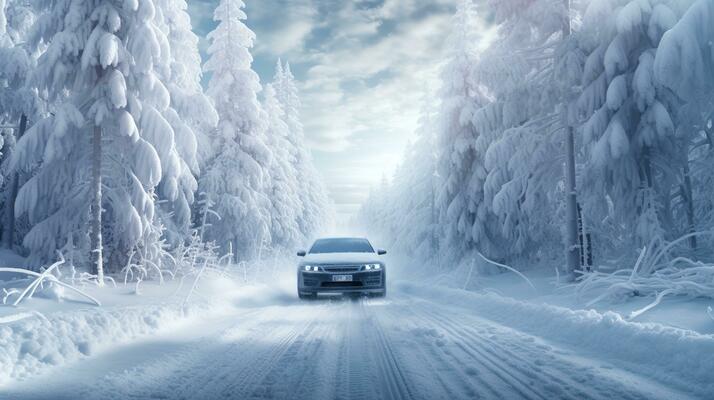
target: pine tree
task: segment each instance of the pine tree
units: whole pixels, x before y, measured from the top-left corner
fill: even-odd
[[[311,156],[305,144],[303,127],[300,117],[300,109],[301,105],[297,85],[289,64],[281,65],[279,59],[274,80],[274,86],[276,90],[276,96],[282,106],[289,132],[288,139],[292,149],[297,179],[301,184],[298,191],[300,201],[297,206],[300,207],[298,215],[298,224],[305,240],[310,239],[331,222],[332,217],[329,212],[331,208],[323,182],[314,166]]]
[[[654,77],[654,59],[662,34],[670,28],[674,18],[674,12],[663,2],[626,1],[619,7],[608,7],[607,3],[592,3],[586,11],[579,42],[587,55],[582,81],[583,89],[577,104],[581,118],[585,120],[580,130],[583,140],[585,159],[581,189],[584,195],[584,206],[591,219],[601,219],[608,215],[608,200],[612,202],[615,219],[626,225],[636,235],[626,235],[645,246],[653,240],[663,240],[666,233],[673,230],[670,200],[678,168],[682,167],[684,150],[675,130],[677,103],[670,91],[658,84]],[[673,18],[660,18],[665,13]]]
[[[14,127],[9,129],[1,129],[0,142],[0,203],[2,203],[2,247],[11,248],[15,243],[16,230],[14,206],[21,177],[18,171],[11,169],[9,163],[17,139],[23,136],[30,120],[36,120],[44,111],[44,106],[36,94],[27,85],[28,77],[32,75],[36,62],[36,57],[25,43],[28,37],[30,27],[35,17],[33,8],[23,2],[13,0],[9,2],[0,2],[0,60],[4,60],[0,65],[0,124]]]
[[[278,249],[292,249],[303,239],[298,224],[298,213],[303,208],[298,195],[299,183],[295,166],[295,149],[288,139],[289,132],[288,127],[284,120],[284,113],[281,106],[276,97],[274,88],[270,84],[265,87],[263,104],[268,120],[267,140],[274,156],[270,171],[272,187],[269,195],[271,203],[271,235],[273,245]]]
[[[120,268],[134,249],[139,255],[134,261],[158,261],[156,226],[155,211],[155,188],[163,178],[174,176],[176,161],[172,130],[160,113],[168,107],[168,94],[155,68],[163,64],[161,35],[155,23],[156,10],[154,1],[95,1],[82,2],[60,1],[50,3],[35,25],[35,45],[48,44],[38,62],[37,75],[33,83],[54,106],[53,115],[38,121],[18,143],[14,166],[27,170],[39,164],[36,174],[21,187],[16,207],[18,214],[27,214],[32,227],[22,242],[37,262],[55,258],[55,250],[76,246],[88,252],[90,264],[101,282],[105,258],[110,261],[110,268]],[[90,227],[90,243],[86,242],[86,225]]]
[[[255,257],[264,243],[270,243],[270,200],[268,196],[271,186],[269,171],[272,155],[266,143],[266,116],[257,99],[257,94],[261,89],[258,75],[251,69],[252,59],[249,49],[253,46],[254,34],[243,22],[247,17],[243,10],[245,6],[241,0],[221,0],[214,13],[214,18],[219,24],[208,36],[211,42],[208,52],[210,57],[204,66],[204,71],[212,73],[208,86],[207,94],[212,98],[219,116],[217,139],[219,152],[213,161],[208,165],[200,179],[200,189],[214,205],[214,209],[220,216],[220,220],[212,221],[207,236],[222,246],[225,251],[232,247],[236,260]]]
[[[155,21],[162,55],[161,62],[155,64],[154,69],[161,81],[166,83],[164,88],[170,99],[170,104],[158,104],[162,120],[160,124],[168,124],[173,132],[173,147],[163,148],[162,167],[165,172],[158,189],[159,199],[168,201],[159,208],[162,216],[161,221],[166,227],[166,235],[171,243],[177,243],[188,238],[190,234],[191,210],[198,184],[196,178],[200,173],[200,169],[198,144],[200,139],[204,151],[210,151],[206,133],[214,128],[217,123],[218,117],[214,107],[205,95],[200,84],[201,74],[201,61],[198,49],[198,39],[192,31],[186,3],[182,0],[157,0],[157,11]]]
[[[440,178],[437,199],[441,214],[441,219],[446,226],[447,241],[458,254],[476,246],[489,255],[497,251],[493,245],[494,233],[489,231],[489,222],[493,222],[487,205],[484,201],[484,182],[486,175],[484,164],[485,150],[476,143],[484,140],[472,121],[475,111],[487,104],[489,100],[473,78],[477,56],[475,51],[477,15],[474,3],[470,0],[462,0],[452,20],[452,31],[447,41],[447,60],[441,74],[442,86],[439,95],[441,102],[438,115],[438,146],[439,150],[438,171]]]
[[[564,122],[560,112],[563,101],[563,87],[570,87],[577,74],[577,55],[560,56],[569,50],[562,34],[566,11],[562,2],[509,0],[489,2],[499,24],[497,37],[482,54],[473,74],[477,84],[482,86],[492,101],[474,113],[474,123],[479,129],[482,140],[478,145],[485,150],[485,167],[487,174],[484,183],[484,201],[499,220],[489,225],[500,225],[504,240],[498,241],[506,247],[501,252],[511,257],[538,249],[542,250],[547,243],[559,242],[559,224],[552,216],[557,215],[563,203],[563,158],[553,155],[564,154],[563,141]],[[564,58],[567,62],[565,66],[560,64]]]
[[[711,1],[695,1],[678,19],[675,11],[663,5],[655,6],[651,18],[651,25],[669,28],[663,34],[654,58],[653,69],[654,80],[660,85],[672,91],[679,101],[679,106],[676,110],[677,120],[676,133],[683,140],[684,151],[678,188],[673,200],[673,221],[686,221],[686,226],[677,234],[694,233],[702,226],[704,230],[712,223],[714,205],[711,188],[714,180],[714,172],[711,167],[714,131],[711,117],[714,112],[714,102],[710,94],[714,88],[714,53],[710,45],[714,38],[714,5]],[[689,238],[690,248],[697,249],[697,237],[693,236]]]

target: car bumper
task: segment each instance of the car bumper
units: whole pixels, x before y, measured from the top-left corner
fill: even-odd
[[[365,271],[346,273],[306,272],[302,271],[298,272],[298,291],[305,293],[343,293],[350,292],[373,293],[379,293],[384,291],[386,282],[386,274],[384,270],[379,271]],[[352,281],[346,282],[333,282],[333,275],[352,275]]]

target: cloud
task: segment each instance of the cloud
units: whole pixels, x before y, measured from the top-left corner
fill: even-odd
[[[250,5],[248,10],[250,23],[256,33],[256,43],[255,54],[263,54],[275,56],[296,55],[301,54],[304,50],[305,44],[311,33],[317,27],[319,14],[315,1],[280,1],[262,2]]]
[[[304,118],[308,137],[315,148],[324,151],[343,151],[358,142],[359,136],[375,132],[408,138],[415,129],[421,100],[426,90],[436,85],[438,74],[438,60],[443,39],[443,32],[447,30],[449,15],[436,15],[416,21],[404,21],[388,35],[379,38],[368,45],[335,46],[336,50],[321,54],[307,71],[303,87]]]

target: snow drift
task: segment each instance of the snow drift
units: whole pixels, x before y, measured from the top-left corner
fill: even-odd
[[[61,365],[92,354],[105,348],[151,333],[178,323],[183,319],[184,313],[179,306],[158,305],[131,307],[111,310],[97,309],[68,312],[50,316],[46,318],[29,318],[14,322],[0,327],[0,373],[0,384],[12,379],[31,377],[45,367]],[[190,316],[197,314],[198,306],[193,306],[188,308]]]
[[[714,383],[711,379],[714,366],[714,335],[703,335],[696,332],[666,326],[654,323],[639,323],[626,321],[620,314],[610,311],[602,313],[592,310],[574,310],[546,304],[527,303],[493,294],[486,294],[400,282],[398,286],[401,291],[419,297],[423,296],[468,309],[471,313],[520,331],[584,350],[633,371],[687,391],[697,390],[698,395],[706,397],[714,393]]]

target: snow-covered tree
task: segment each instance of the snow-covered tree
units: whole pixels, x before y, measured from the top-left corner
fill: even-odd
[[[47,48],[39,59],[33,83],[53,106],[53,115],[37,122],[19,142],[13,165],[24,170],[39,166],[36,173],[21,188],[16,207],[17,214],[26,214],[33,227],[22,242],[30,251],[33,260],[42,261],[55,257],[55,250],[74,247],[88,251],[93,270],[102,278],[104,260],[110,260],[110,269],[121,268],[131,253],[137,251],[134,262],[157,261],[158,222],[155,218],[155,187],[164,179],[170,191],[176,189],[172,182],[181,171],[173,129],[162,114],[168,110],[170,98],[158,69],[167,64],[168,51],[164,38],[156,24],[156,3],[151,0],[119,1],[98,0],[81,2],[63,0],[49,2],[35,25],[34,45]],[[90,228],[88,244],[86,226]]]
[[[23,2],[16,0],[11,0],[5,4],[0,3],[0,59],[4,61],[0,65],[0,104],[0,124],[17,124],[21,114],[32,116],[39,111],[40,104],[31,89],[26,86],[27,76],[32,72],[36,60],[32,51],[25,43],[31,27],[35,19],[34,10]]]
[[[267,140],[273,155],[270,171],[271,181],[271,190],[268,194],[272,205],[270,212],[271,218],[271,231],[272,245],[277,249],[292,249],[304,238],[298,226],[298,216],[302,209],[302,204],[299,197],[299,182],[297,176],[297,171],[295,167],[295,152],[292,143],[288,140],[289,130],[284,118],[284,112],[276,97],[275,90],[271,84],[265,86],[263,106],[268,118]]]
[[[505,240],[497,240],[501,247],[500,253],[512,256],[539,248],[537,244],[557,241],[557,224],[553,217],[562,201],[562,193],[558,189],[562,180],[562,133],[563,125],[559,110],[564,97],[557,82],[568,80],[568,75],[556,76],[560,52],[563,46],[562,33],[566,10],[562,2],[509,0],[488,2],[499,24],[497,36],[482,53],[478,65],[473,68],[473,81],[491,100],[472,112],[472,122],[479,133],[474,145],[481,157],[486,176],[478,179],[482,182],[484,208],[480,213],[486,226],[500,228],[500,233]],[[487,220],[489,211],[496,215],[497,221]]]
[[[486,46],[479,46],[477,31],[479,26],[473,2],[467,0],[460,2],[452,24],[442,76],[435,124],[438,178],[435,183],[436,202],[440,210],[438,221],[445,234],[443,240],[432,240],[431,246],[441,248],[443,254],[458,259],[477,251],[496,259],[512,259],[520,255],[560,249],[559,220],[563,199],[562,119],[560,111],[563,89],[578,76],[577,55],[570,54],[562,39],[565,10],[564,3],[547,1],[495,1],[489,3],[499,26],[495,39]],[[383,232],[395,239],[413,233],[413,245],[436,231],[424,225],[430,216],[425,207],[429,199],[415,193],[405,181],[427,189],[427,174],[418,172],[425,156],[421,139],[397,173],[386,195],[378,191],[363,210],[373,220],[384,220]],[[403,204],[409,204],[409,212],[402,214],[400,209]],[[406,219],[421,224],[418,228],[405,223]],[[391,209],[387,204],[400,204]],[[408,232],[403,225],[412,227]]]
[[[489,101],[480,83],[474,80],[474,68],[478,59],[476,52],[477,39],[477,19],[475,5],[471,0],[464,0],[459,3],[457,11],[452,20],[451,33],[447,41],[446,61],[441,74],[441,89],[439,93],[440,105],[438,117],[438,134],[440,187],[437,192],[438,203],[441,210],[447,241],[459,254],[476,246],[484,253],[493,255],[496,250],[493,245],[493,240],[497,239],[498,229],[488,204],[484,200],[484,182],[487,174],[484,166],[486,146],[478,146],[485,140],[472,121],[475,111],[486,105]]]
[[[384,178],[379,188],[372,191],[370,195],[357,214],[355,223],[363,227],[369,227],[376,238],[393,250],[401,254],[408,254],[423,260],[433,260],[438,263],[439,248],[442,241],[440,219],[436,192],[438,187],[436,137],[435,138],[436,125],[431,104],[424,105],[416,134],[416,142],[408,145],[403,159],[390,183]]]
[[[209,201],[215,205],[214,209],[220,216],[220,220],[212,220],[207,234],[227,251],[231,246],[237,259],[253,258],[264,244],[270,241],[270,214],[271,204],[268,196],[271,186],[269,171],[272,157],[266,138],[267,118],[258,101],[257,94],[261,89],[258,75],[250,68],[253,60],[249,50],[253,46],[254,34],[243,22],[247,17],[243,10],[245,4],[239,0],[222,0],[214,11],[214,18],[219,24],[208,36],[211,44],[208,50],[209,58],[204,67],[204,71],[212,73],[207,92],[213,100],[219,116],[217,139],[219,152],[205,169],[200,179],[200,190],[206,193]]]
[[[282,106],[289,132],[288,139],[293,154],[297,179],[300,183],[298,191],[300,202],[296,206],[300,207],[298,211],[298,225],[305,238],[311,238],[330,222],[331,217],[330,212],[331,208],[323,182],[315,168],[310,153],[305,144],[303,127],[300,117],[300,109],[301,105],[297,85],[288,62],[283,66],[279,60],[277,66],[273,85],[276,91],[276,96]]]
[[[12,129],[0,129],[0,204],[2,204],[2,245],[9,248],[15,244],[16,229],[14,209],[14,205],[21,176],[16,171],[9,168],[9,160],[18,137],[23,135],[30,120],[35,120],[43,113],[43,105],[36,93],[27,84],[27,77],[31,74],[36,62],[36,56],[26,44],[27,37],[35,17],[33,8],[21,1],[13,0],[7,2],[0,2],[0,60],[4,60],[0,64],[0,125],[14,126]]]
[[[587,54],[582,79],[582,91],[577,104],[578,113],[583,123],[581,129],[585,162],[581,171],[584,207],[591,220],[601,220],[609,215],[608,204],[612,204],[615,219],[635,233],[634,238],[645,244],[672,231],[674,222],[671,213],[671,195],[686,159],[686,149],[675,128],[678,102],[669,90],[656,81],[654,71],[655,55],[663,33],[672,27],[677,19],[676,11],[669,7],[669,1],[600,1],[591,3],[586,10],[578,42]]]
[[[202,70],[197,37],[192,31],[186,3],[182,0],[156,0],[157,10],[155,20],[162,57],[160,62],[153,67],[161,81],[165,83],[165,89],[170,98],[170,104],[159,104],[160,113],[173,132],[174,148],[163,148],[162,165],[164,171],[173,171],[163,177],[158,190],[159,199],[169,201],[160,210],[168,238],[173,243],[188,238],[191,219],[191,207],[197,187],[196,177],[200,174],[198,143],[200,139],[204,151],[210,151],[210,142],[206,139],[207,133],[215,127],[218,117],[213,105],[204,94],[200,82]]]
[[[677,234],[709,229],[714,219],[712,193],[714,174],[712,167],[714,161],[713,146],[714,130],[712,126],[712,120],[714,116],[714,100],[711,95],[714,85],[714,52],[711,47],[714,36],[714,4],[710,1],[680,2],[680,6],[692,5],[683,9],[682,19],[676,18],[678,9],[671,9],[663,5],[656,5],[652,13],[652,25],[670,28],[663,34],[654,58],[653,73],[655,82],[673,92],[680,101],[677,113],[677,134],[684,142],[683,165],[679,165],[681,172],[677,193],[673,201],[675,206],[679,203],[684,206],[673,211],[675,221],[686,221],[686,228]],[[696,248],[697,238],[693,237],[689,239],[691,247]]]

